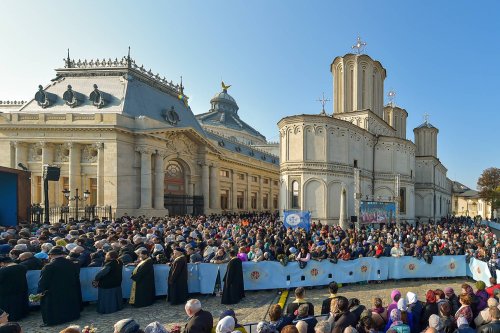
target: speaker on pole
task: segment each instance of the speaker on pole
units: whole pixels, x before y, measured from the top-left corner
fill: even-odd
[[[45,177],[48,181],[59,181],[60,175],[60,168],[58,167],[50,166],[46,166]]]
[[[58,181],[60,177],[60,168],[54,166],[44,165],[44,200],[44,222],[45,224],[49,224],[49,199],[48,182],[51,181]]]
[[[350,222],[353,223],[357,223],[358,221],[358,217],[356,216],[351,216]]]

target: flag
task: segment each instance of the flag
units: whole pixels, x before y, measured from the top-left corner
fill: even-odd
[[[284,226],[287,228],[302,228],[306,230],[308,232],[310,228],[311,216],[309,211],[286,211],[285,209],[284,214]]]

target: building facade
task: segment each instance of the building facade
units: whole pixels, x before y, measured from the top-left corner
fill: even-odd
[[[311,212],[313,219],[339,224],[345,228],[351,218],[359,216],[361,200],[395,202],[399,220],[412,222],[416,220],[435,220],[450,214],[451,184],[446,177],[446,169],[437,158],[437,129],[427,121],[414,130],[416,143],[406,139],[406,127],[407,111],[392,104],[383,105],[386,71],[380,63],[363,54],[348,54],[342,57],[335,58],[330,68],[333,78],[334,113],[330,117],[324,112],[318,115],[296,115],[283,118],[278,123],[280,134],[280,210],[307,210]]]
[[[456,216],[467,216],[473,218],[480,216],[483,219],[487,218],[491,218],[491,204],[480,198],[478,191],[470,189],[470,188],[454,180],[453,184],[452,207],[452,214]]]
[[[26,168],[32,172],[32,203],[44,203],[43,165],[60,166],[61,174],[59,181],[49,182],[49,198],[52,206],[61,207],[76,204],[65,200],[62,190],[70,190],[72,197],[78,188],[81,192],[88,191],[89,197],[81,206],[111,206],[117,214],[139,215],[190,214],[254,211],[270,211],[278,208],[279,176],[279,157],[251,147],[251,141],[236,141],[204,129],[191,110],[182,83],[176,84],[140,67],[131,58],[76,61],[67,57],[64,68],[56,69],[56,76],[48,85],[40,86],[33,99],[26,102],[0,102],[0,166]],[[216,107],[226,102],[222,98],[211,103]],[[265,145],[265,137],[260,136],[258,142]]]

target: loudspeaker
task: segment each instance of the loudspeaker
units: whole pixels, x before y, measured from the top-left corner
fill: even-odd
[[[45,174],[45,178],[50,181],[58,181],[60,177],[60,167],[46,166]]]
[[[358,221],[357,216],[351,216],[351,218],[350,222],[352,223],[356,223]]]

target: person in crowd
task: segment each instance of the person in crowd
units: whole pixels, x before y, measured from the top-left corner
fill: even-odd
[[[390,254],[392,257],[397,258],[404,256],[404,252],[400,245],[401,244],[397,241],[394,241],[394,245],[391,249]]]
[[[299,332],[295,325],[293,325],[289,324],[291,325],[287,325],[282,329],[281,333],[299,333]]]
[[[426,293],[426,302],[423,308],[420,320],[420,324],[421,328],[426,327],[428,326],[428,322],[430,317],[432,314],[439,315],[439,309],[436,302],[436,296],[434,291],[429,289]]]
[[[132,284],[129,302],[132,305],[136,307],[141,307],[148,306],[154,303],[155,297],[155,284],[153,260],[149,256],[149,252],[145,249],[138,248],[137,253],[139,262],[131,274]]]
[[[452,310],[450,304],[447,302],[445,302],[440,304],[439,309],[439,315],[441,319],[443,326],[443,333],[453,333],[456,328],[453,316],[452,315]]]
[[[435,289],[434,292],[436,296],[436,303],[438,307],[439,308],[442,303],[448,303],[448,301],[446,298],[444,291],[440,289]]]
[[[235,327],[235,322],[234,318],[230,316],[226,316],[220,320],[219,321],[216,326],[215,333],[232,333]]]
[[[140,326],[135,320],[131,318],[126,318],[128,319],[124,319],[117,321],[114,325],[114,332],[112,333],[144,333],[140,328]]]
[[[497,307],[490,307],[489,309],[491,320],[491,322],[479,328],[478,327],[477,333],[496,333],[500,332],[500,309]]]
[[[486,284],[482,281],[478,281],[475,283],[477,290],[474,296],[476,296],[478,300],[478,304],[476,310],[478,313],[486,308],[487,308],[487,301],[489,297],[489,296],[485,289],[486,288]]]
[[[0,333],[22,333],[23,331],[19,323],[15,322],[8,322],[6,323],[0,324]]]
[[[401,311],[396,308],[396,309],[391,310],[389,317],[391,321],[392,322],[388,331],[392,330],[397,333],[411,333],[410,327],[403,322],[401,318]]]
[[[230,258],[226,251],[223,247],[220,247],[216,252],[215,256],[209,261],[212,263],[219,264],[223,264],[229,262]]]
[[[290,325],[294,319],[293,316],[283,314],[282,308],[280,304],[275,304],[270,307],[269,314],[270,323],[271,328],[278,332],[282,332],[281,331],[286,325]]]
[[[451,306],[451,313],[453,314],[457,312],[460,307],[458,296],[455,293],[452,287],[446,287],[444,290],[446,299],[447,299]]]
[[[349,310],[348,305],[349,307],[348,299],[342,296],[338,296],[335,300],[337,303],[338,312],[334,318],[328,318],[330,323],[334,322],[335,324],[332,333],[342,333],[346,327],[351,326],[356,326],[355,317]]]
[[[286,314],[289,315],[296,316],[296,312],[301,304],[308,304],[308,315],[313,316],[314,316],[314,306],[312,303],[305,300],[305,290],[303,287],[299,287],[295,289],[295,300],[291,303],[288,304],[286,310]]]
[[[103,314],[113,313],[122,309],[123,307],[123,301],[121,283],[122,285],[122,263],[118,259],[118,253],[115,251],[108,251],[105,256],[105,260],[103,268],[95,276],[93,285],[98,288],[97,312]]]
[[[229,250],[230,260],[227,266],[227,270],[223,279],[224,283],[221,302],[223,304],[237,304],[241,299],[245,297],[242,261],[238,258],[235,249]]]
[[[0,309],[8,313],[11,321],[18,321],[25,317],[29,313],[28,286],[26,276],[27,269],[23,266],[14,262],[10,257],[0,257]]]
[[[459,298],[459,299],[461,306],[457,312],[455,314],[455,319],[457,322],[457,326],[459,326],[458,324],[458,320],[461,316],[462,317],[466,319],[468,324],[472,322],[474,317],[473,314],[471,306],[472,302],[472,297],[468,294],[461,294]]]
[[[295,319],[292,323],[296,325],[298,329],[297,322],[302,322],[306,323],[307,326],[306,333],[314,333],[314,329],[317,323],[317,319],[313,315],[309,315],[309,305],[307,304],[301,304],[298,309],[297,311],[297,315]],[[305,332],[301,332],[301,329],[299,329],[299,332],[303,333]]]
[[[337,297],[338,288],[338,284],[334,281],[331,281],[328,286],[330,296],[324,300],[323,299],[322,305],[321,312],[322,316],[330,313],[330,309],[331,301],[332,299]]]
[[[32,252],[24,252],[19,255],[19,264],[23,266],[28,270],[41,270],[43,266],[43,261],[37,258],[36,258]]]
[[[454,333],[476,333],[475,329],[469,326],[469,322],[468,321],[465,317],[462,316],[457,318],[457,328]]]
[[[42,295],[40,306],[44,325],[50,326],[60,324],[78,319],[80,315],[82,298],[79,275],[79,267],[71,261],[67,259],[62,247],[56,246],[50,250],[49,255],[51,262],[42,268],[38,288],[38,293]]]
[[[299,333],[308,333],[308,323],[302,320],[295,320],[294,322],[297,329]]]
[[[472,319],[476,317],[479,313],[479,300],[477,296],[475,294],[472,287],[469,284],[465,283],[461,286],[462,291],[462,295],[465,295],[464,294],[469,296],[468,301],[471,303],[467,305],[469,306],[472,313],[472,318],[467,317],[468,322],[470,323]],[[460,298],[459,297],[460,303],[463,307],[463,303],[462,303]]]
[[[420,325],[423,308],[422,302],[418,300],[418,298],[416,294],[412,292],[408,292],[406,296],[407,300],[408,308],[412,315],[412,325],[410,325],[411,331],[411,333],[420,333],[421,331],[421,323]]]
[[[199,263],[203,262],[203,258],[199,252],[192,246],[186,246],[186,251],[187,255],[189,258],[189,262],[192,263]]]
[[[385,307],[383,307],[383,303],[381,298],[377,297],[376,297],[372,300],[373,306],[371,310],[371,317],[373,321],[375,327],[377,331],[379,331],[383,330],[386,324],[387,320],[387,312]]]
[[[212,329],[213,325],[213,318],[211,313],[202,309],[201,302],[196,299],[191,299],[186,302],[185,311],[189,318],[189,319],[184,328],[184,333],[210,333]]]
[[[181,304],[185,303],[188,298],[188,265],[184,249],[179,247],[176,247],[173,253],[174,260],[171,264],[168,279],[168,295],[167,293],[168,301],[173,305]]]
[[[330,333],[332,329],[330,324],[327,320],[323,320],[321,321],[320,321],[316,324],[314,329],[314,333]]]
[[[487,302],[488,307],[482,310],[474,320],[475,325],[477,329],[486,324],[487,324],[492,321],[490,310],[493,307],[498,307],[498,301],[494,298],[489,298]]]
[[[258,323],[256,328],[257,332],[258,333],[276,333],[267,322],[263,321],[262,321]]]
[[[444,325],[441,319],[438,315],[432,314],[429,318],[428,328],[429,327],[433,328],[435,329],[437,333],[444,333]]]
[[[357,322],[358,322],[360,318],[362,313],[366,308],[365,306],[360,303],[359,299],[355,298],[352,298],[348,300],[349,307],[349,311],[354,314],[355,320]]]
[[[229,316],[231,316],[234,320],[234,331],[238,331],[240,333],[247,333],[246,329],[241,325],[239,324],[235,314],[234,310],[230,309],[223,311],[219,317],[219,320],[221,320],[226,317]],[[212,333],[215,333],[215,327],[212,329]]]
[[[306,246],[302,246],[300,249],[300,251],[296,258],[297,262],[298,261],[300,268],[305,268],[307,263],[311,258],[311,256],[307,247]]]
[[[9,320],[9,314],[5,311],[2,309],[0,309],[0,324],[7,323]]]
[[[500,277],[494,278],[496,277],[490,277],[489,280],[491,286],[485,289],[488,294],[488,295],[490,298],[494,297],[494,293],[495,289],[499,289],[500,291],[500,284],[497,283],[497,278],[500,278]]]
[[[158,320],[147,325],[144,329],[144,333],[169,333],[169,332],[165,327],[165,326],[160,323],[159,324]]]
[[[397,303],[401,297],[401,294],[399,290],[396,289],[391,292],[391,297],[392,303],[388,305],[387,310],[387,314],[389,315],[393,309],[397,309]]]

